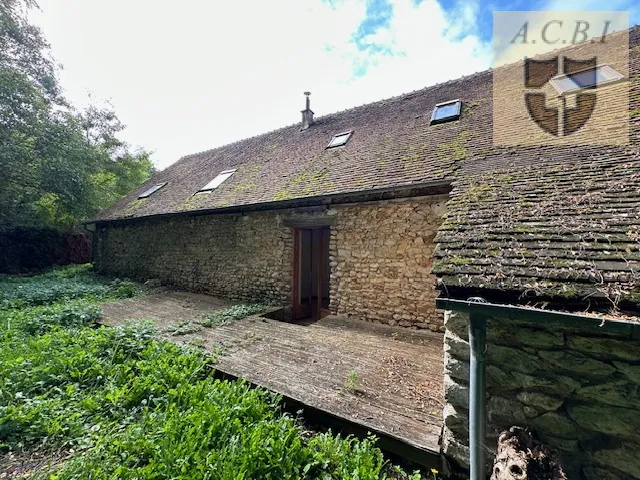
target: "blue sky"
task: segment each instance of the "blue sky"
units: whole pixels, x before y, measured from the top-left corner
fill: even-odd
[[[640,5],[636,2],[629,0],[615,0],[611,2],[585,1],[511,0],[501,0],[486,2],[462,2],[458,0],[438,0],[445,12],[452,15],[465,5],[471,5],[477,13],[476,20],[476,31],[481,41],[491,42],[493,13],[495,11],[565,10],[602,10],[629,11],[631,25],[637,24],[640,20]],[[354,37],[357,43],[359,38],[373,33],[380,28],[388,28],[393,16],[393,3],[388,0],[372,0],[367,2],[366,17],[360,25]],[[414,0],[416,6],[424,0]]]
[[[630,26],[640,23],[640,3],[630,0],[614,0],[609,2],[570,0],[494,0],[487,2],[474,2],[455,0],[438,0],[439,4],[454,23],[460,9],[469,8],[475,12],[475,23],[471,29],[460,32],[462,36],[471,34],[476,35],[483,42],[490,43],[492,39],[493,21],[493,11],[567,10],[600,10],[629,11]],[[381,52],[392,54],[384,45],[361,45],[361,38],[374,34],[379,29],[389,28],[394,15],[393,1],[388,0],[368,0],[366,4],[366,16],[363,20],[354,34],[354,40],[360,49],[374,53]],[[423,0],[414,0],[415,5],[419,5]],[[363,71],[356,70],[356,74],[363,74]]]
[[[587,0],[496,0],[484,3],[474,0],[243,0],[228,2],[204,0],[183,0],[180,5],[154,0],[40,0],[40,10],[33,14],[34,21],[41,26],[51,44],[54,57],[64,66],[59,77],[69,99],[76,105],[87,104],[88,94],[100,102],[110,101],[127,127],[122,139],[155,152],[152,158],[161,169],[183,156],[298,122],[304,103],[303,92],[310,89],[312,108],[319,116],[392,96],[489,68],[492,58],[492,16],[494,10],[598,9],[602,2]],[[616,10],[633,9],[630,14],[631,24],[639,22],[639,7],[630,0],[610,0],[605,8]]]

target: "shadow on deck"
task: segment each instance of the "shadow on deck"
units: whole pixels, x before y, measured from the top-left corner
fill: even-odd
[[[321,423],[330,423],[335,427],[346,421],[348,433],[364,434],[369,430],[380,437],[382,448],[428,466],[436,466],[442,420],[443,348],[442,335],[379,325],[336,316],[328,316],[315,323],[305,326],[277,321],[258,316],[251,316],[229,325],[207,328],[183,335],[162,334],[164,338],[174,342],[197,344],[221,353],[216,368],[227,376],[238,377],[283,395],[289,409],[301,407]],[[113,325],[129,319],[144,318],[154,320],[160,329],[164,330],[182,322],[199,320],[203,315],[234,304],[226,300],[185,292],[169,291],[163,294],[103,304],[103,323]]]

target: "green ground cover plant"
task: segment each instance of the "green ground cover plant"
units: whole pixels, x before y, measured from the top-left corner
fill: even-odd
[[[231,324],[240,319],[263,312],[268,308],[268,305],[257,303],[240,303],[217,311],[198,320],[188,320],[168,327],[163,331],[174,336],[185,335],[201,331],[203,327],[212,328]]]
[[[53,304],[75,299],[82,299],[93,301],[113,300],[133,297],[143,292],[141,287],[131,281],[119,279],[109,280],[97,276],[93,273],[91,264],[85,264],[53,269],[45,273],[33,276],[0,276],[0,309],[14,309],[24,307]]]
[[[268,308],[268,305],[257,303],[243,303],[219,310],[212,314],[205,317],[197,323],[205,327],[215,327],[224,325],[228,325],[240,319],[263,312]]]
[[[73,452],[70,459],[48,472],[40,471],[36,478],[63,479],[348,479],[421,478],[419,473],[410,476],[388,464],[372,438],[363,440],[326,433],[307,432],[300,422],[282,411],[279,397],[266,390],[253,388],[241,381],[222,381],[214,378],[211,357],[196,349],[156,340],[152,324],[143,322],[115,328],[99,327],[94,323],[101,312],[97,301],[130,297],[140,290],[92,276],[89,267],[61,269],[34,277],[0,278],[0,294],[3,301],[0,314],[0,452],[63,449]],[[40,287],[48,293],[37,294]]]

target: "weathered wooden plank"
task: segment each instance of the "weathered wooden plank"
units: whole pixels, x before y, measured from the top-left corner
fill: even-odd
[[[330,316],[308,326],[286,323],[254,316],[224,326],[203,329],[190,335],[174,336],[164,333],[164,338],[181,343],[199,342],[212,351],[224,349],[215,367],[224,373],[241,378],[274,391],[308,406],[389,436],[421,450],[439,452],[443,400],[442,385],[443,366],[442,335],[385,326],[339,317]],[[130,318],[147,318],[155,321],[160,330],[184,321],[194,321],[217,309],[229,306],[229,302],[211,297],[180,292],[168,292],[164,294],[103,304],[103,321],[108,324],[119,324]],[[357,372],[356,390],[348,388],[347,379],[351,371]]]

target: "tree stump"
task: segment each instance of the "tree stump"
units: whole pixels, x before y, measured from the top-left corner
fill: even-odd
[[[497,453],[494,463],[491,480],[568,480],[562,469],[559,458],[534,438],[529,430],[518,427],[512,427],[499,436]]]

